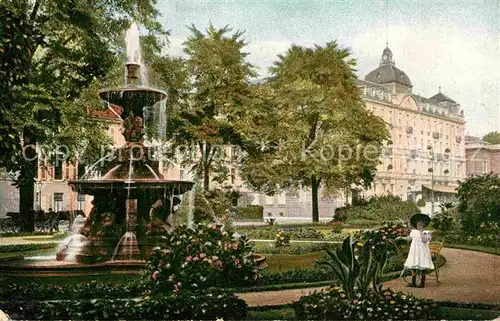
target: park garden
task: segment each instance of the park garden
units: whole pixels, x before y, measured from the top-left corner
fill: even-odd
[[[475,302],[429,300],[387,287],[384,282],[400,278],[409,244],[396,238],[409,234],[408,219],[420,210],[418,205],[389,195],[357,200],[336,211],[329,222],[319,223],[318,191],[329,194],[350,193],[351,188],[367,188],[373,182],[381,151],[389,136],[385,123],[363,107],[354,71],[355,61],[348,50],[333,42],[309,48],[293,45],[269,70],[271,77],[263,83],[253,81],[258,73],[246,60],[244,33],[210,25],[203,31],[192,25],[184,45],[185,59],[164,54],[169,34],[159,23],[154,1],[88,2],[46,1],[15,1],[0,4],[0,133],[0,165],[12,174],[19,191],[21,232],[3,233],[0,240],[0,309],[15,319],[223,319],[227,320],[284,319],[491,319],[500,315],[499,304]],[[63,262],[41,269],[28,266],[25,259],[55,254],[68,232],[35,232],[33,201],[38,161],[35,147],[51,151],[44,160],[50,165],[62,152],[59,147],[66,146],[65,162],[77,161],[93,168],[111,146],[106,126],[88,117],[88,109],[108,108],[112,103],[122,104],[126,143],[120,150],[147,149],[143,137],[170,142],[161,154],[193,172],[193,181],[170,181],[163,178],[156,160],[132,158],[100,167],[106,175],[94,180],[84,178],[69,183],[97,200],[84,236],[89,248],[85,261]],[[432,237],[450,247],[498,255],[500,180],[493,175],[468,178],[458,188],[458,204],[443,204],[431,221]],[[247,187],[268,195],[301,189],[311,190],[312,218],[309,224],[291,224],[264,217],[262,206],[234,207],[239,192],[226,184],[235,167]],[[290,290],[315,288],[319,291],[281,305],[268,305],[264,293],[279,296]],[[129,59],[130,43],[139,48],[148,67],[148,85],[139,88],[135,82],[143,62]],[[168,204],[173,224],[148,213],[152,201]],[[251,306],[242,298],[246,294],[263,292],[262,301]],[[134,26],[139,41],[124,41],[120,35]],[[439,253],[434,259],[436,268],[446,267],[447,258]],[[159,112],[161,122],[143,123],[142,119]],[[159,108],[142,115],[145,102]],[[235,152],[226,156],[221,146],[231,146]],[[124,61],[127,61],[127,85],[123,85]],[[118,254],[130,258],[121,263],[112,259]],[[145,251],[137,248],[144,239],[149,242]],[[358,157],[346,157],[345,151],[357,152]],[[193,189],[193,201],[183,195]],[[136,24],[143,26],[141,35]]]

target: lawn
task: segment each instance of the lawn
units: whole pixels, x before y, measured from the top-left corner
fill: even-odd
[[[266,254],[266,262],[268,265],[268,267],[261,271],[265,274],[268,273],[275,273],[289,271],[297,269],[309,269],[314,267],[317,259],[324,256],[327,253],[323,252],[314,252],[310,253],[297,255],[279,254]]]

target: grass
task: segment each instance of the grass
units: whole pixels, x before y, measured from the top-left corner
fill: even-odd
[[[298,255],[278,254],[266,254],[266,262],[269,266],[262,271],[263,274],[274,273],[289,271],[299,269],[306,269],[314,267],[315,262],[318,258],[322,257],[327,253],[323,252],[314,252],[310,253]]]
[[[49,253],[54,252],[54,250],[56,246],[56,244],[54,244],[54,248],[45,249],[16,252],[10,252],[0,253],[0,259],[5,259],[17,257],[22,256],[32,256],[36,255]]]
[[[0,278],[0,284],[11,282],[18,284],[34,283],[42,285],[54,284],[59,285],[68,285],[79,283],[88,283],[92,281],[96,281],[102,283],[121,283],[123,284],[138,280],[140,279],[140,275],[133,275],[111,274],[102,274],[100,275],[74,276],[68,275],[69,276],[46,277],[35,278],[29,277],[16,277],[15,280],[11,277]]]
[[[494,248],[496,247],[489,247],[476,245],[456,244],[451,244],[444,242],[444,247],[460,249],[467,250],[475,251],[492,254],[500,255],[500,247]]]

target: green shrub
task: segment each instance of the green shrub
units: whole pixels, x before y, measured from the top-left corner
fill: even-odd
[[[245,237],[234,239],[231,231],[223,231],[214,224],[210,225],[204,225],[200,224],[192,230],[184,226],[178,228],[166,239],[162,247],[155,249],[143,273],[142,279],[146,288],[156,295],[162,293],[180,292],[191,289],[195,290],[212,287],[239,286],[252,283],[259,275],[257,268],[252,255],[253,248]]]
[[[297,283],[315,282],[332,280],[332,276],[331,272],[319,267],[308,269],[297,269],[289,271],[282,272],[269,274],[264,274],[258,282],[258,285],[272,285],[276,284]]]
[[[111,297],[116,298],[131,298],[140,296],[144,293],[144,288],[139,282],[121,283],[105,283],[94,281],[83,283],[74,283],[63,285],[48,284],[48,285],[31,282],[23,284],[10,283],[0,287],[0,298],[9,298],[9,300],[20,300],[27,298],[34,300],[46,300],[50,299],[59,300],[71,299],[75,300],[82,299],[107,298]]]
[[[290,236],[287,232],[280,229],[277,229],[275,237],[275,244],[276,248],[287,246],[291,245],[290,244]]]
[[[383,290],[380,296],[372,292],[364,296],[357,292],[354,297],[350,298],[343,290],[337,287],[305,296],[302,296],[299,301],[293,304],[296,316],[298,320],[358,320],[366,319],[371,320],[403,320],[432,319],[434,312],[437,308],[437,304],[429,300],[419,299],[407,294],[400,292],[394,292],[389,289]]]
[[[236,212],[234,218],[237,219],[254,219],[263,220],[263,206],[255,205],[249,205],[245,207],[238,207],[236,208]]]
[[[479,236],[490,237],[494,238],[499,233],[498,224],[489,224],[500,222],[500,187],[500,178],[495,174],[486,174],[479,176],[473,176],[468,178],[460,184],[457,195],[459,200],[458,210],[461,222],[461,228],[464,235],[475,237]]]
[[[349,206],[344,209],[345,213],[342,214],[346,216],[345,222],[349,223],[356,220],[368,220],[381,223],[387,221],[401,220],[408,221],[411,216],[419,211],[418,207],[412,202],[403,201],[399,197],[393,196],[377,196],[369,199],[364,205],[358,206]]]
[[[419,199],[416,204],[419,208],[427,206],[426,205],[426,203],[424,199]]]
[[[232,294],[216,288],[211,288],[200,291],[188,291],[175,294],[165,295],[158,298],[145,297],[138,301],[134,300],[105,299],[73,301],[69,300],[51,301],[9,301],[5,310],[11,315],[16,314],[21,315],[23,319],[61,319],[84,320],[140,320],[144,319],[153,320],[209,319],[214,320],[218,318],[231,319],[241,319],[245,317],[248,307],[246,303]]]
[[[20,252],[36,250],[49,249],[57,247],[57,243],[31,243],[29,244],[20,244],[4,245],[0,245],[0,253],[5,253]]]
[[[335,221],[333,222],[332,223],[332,228],[331,232],[335,234],[339,234],[343,232],[342,231],[344,227],[344,222],[340,221]]]

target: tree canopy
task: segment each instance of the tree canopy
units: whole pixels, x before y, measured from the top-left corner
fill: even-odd
[[[483,140],[491,144],[500,144],[500,133],[495,131],[489,133],[484,136],[483,135]]]
[[[105,77],[115,63],[123,46],[122,34],[132,19],[144,25],[154,35],[168,35],[156,20],[158,13],[155,7],[155,0],[132,0],[107,2],[95,1],[37,0],[5,0],[0,3],[0,63],[2,67],[2,86],[0,130],[5,138],[0,145],[0,165],[9,171],[16,173],[21,195],[20,211],[28,230],[32,230],[32,208],[34,176],[37,172],[37,155],[34,146],[47,145],[65,145],[69,155],[84,146],[97,146],[107,142],[105,134],[95,122],[89,121],[87,112],[89,107],[96,107],[81,99],[83,91],[96,81]]]
[[[193,26],[190,27],[192,34],[184,44],[184,51],[188,55],[182,66],[182,76],[187,80],[181,83],[181,91],[177,91],[177,103],[172,109],[173,113],[169,122],[174,145],[172,149],[182,148],[184,159],[180,162],[182,166],[190,167],[202,180],[205,191],[209,189],[210,180],[223,182],[227,175],[228,169],[223,146],[240,143],[238,134],[234,128],[234,123],[238,118],[241,111],[245,108],[249,95],[249,79],[255,76],[252,65],[245,61],[247,54],[243,51],[246,44],[242,38],[243,33],[238,31],[234,32],[228,26],[218,29],[210,24],[205,33]],[[176,62],[179,67],[182,62]]]
[[[333,192],[347,186],[363,184],[368,185],[373,178],[383,141],[388,137],[388,131],[384,122],[364,108],[354,73],[355,62],[347,49],[340,48],[335,41],[325,45],[306,48],[294,45],[272,66],[270,80],[256,91],[260,99],[255,100],[252,113],[253,120],[241,129],[251,141],[260,141],[260,145],[248,150],[248,156],[244,158],[241,168],[244,179],[252,188],[270,194],[296,187],[304,187],[312,189],[313,221],[318,221],[318,190],[320,186],[326,191]]]

